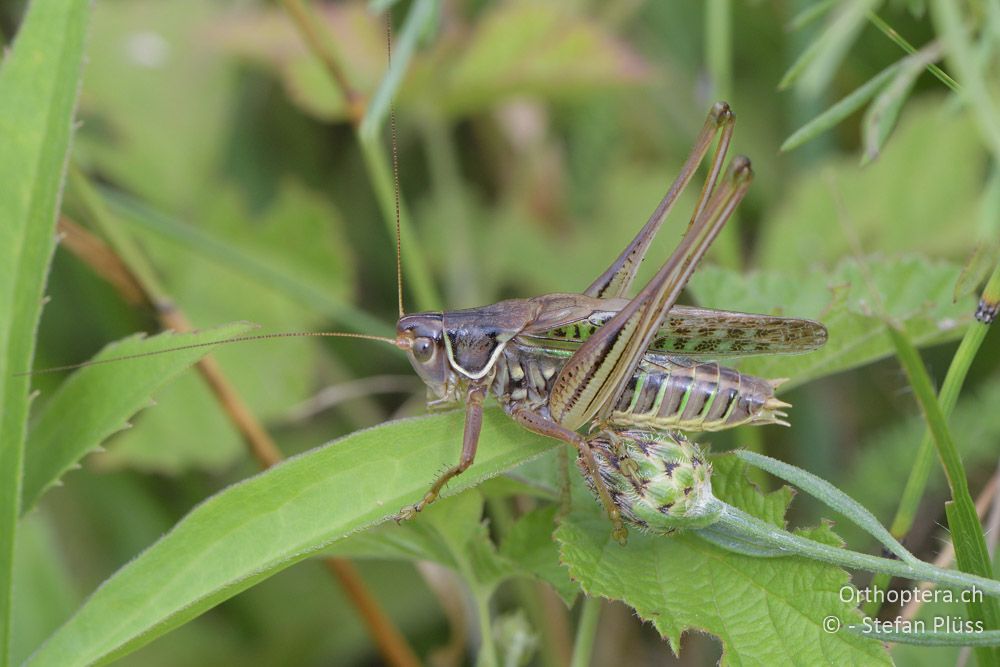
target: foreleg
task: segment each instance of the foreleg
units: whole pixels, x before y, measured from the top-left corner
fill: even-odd
[[[470,388],[467,397],[466,416],[463,435],[463,444],[459,462],[447,470],[437,478],[421,500],[416,504],[405,507],[394,518],[398,521],[410,519],[432,502],[437,499],[444,486],[452,479],[463,472],[471,466],[475,458],[482,424],[483,404],[486,394],[486,387],[476,385]]]

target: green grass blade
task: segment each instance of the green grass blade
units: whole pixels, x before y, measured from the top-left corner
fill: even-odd
[[[804,8],[788,22],[788,30],[793,31],[800,30],[808,26],[829,12],[832,8],[836,6],[838,0],[820,0]]]
[[[881,3],[880,0],[852,0],[849,2],[841,3],[831,15],[823,32],[800,56],[787,71],[779,84],[779,89],[784,90],[794,83],[809,97],[813,97],[827,87],[835,71],[847,53],[860,31],[864,26],[869,12],[874,12]]]
[[[127,419],[151,403],[150,394],[213,349],[207,346],[107,364],[91,366],[79,370],[60,386],[32,423],[28,436],[24,465],[24,483],[22,495],[22,513],[29,511],[45,490],[55,483],[85,455],[114,433],[128,427]],[[180,346],[220,342],[243,334],[254,327],[246,323],[229,325],[189,334],[166,333],[154,337],[134,336],[105,347],[93,360],[120,358]]]
[[[929,431],[924,436],[916,454],[911,457],[913,462],[890,528],[891,535],[902,540],[914,524],[919,506],[926,490],[929,476],[933,466],[934,442],[932,435]],[[946,419],[951,416],[968,373],[989,328],[987,323],[976,321],[968,328],[950,364],[937,400],[941,413]],[[995,270],[983,294],[981,302],[1000,295],[1000,265]],[[872,589],[885,589],[891,580],[885,575],[877,575],[872,582]],[[865,612],[871,615],[877,614],[882,604],[873,600],[865,604]]]
[[[909,96],[918,78],[923,71],[941,56],[940,45],[932,44],[908,56],[899,62],[901,66],[891,82],[881,91],[865,113],[862,125],[862,132],[864,149],[862,159],[862,166],[877,158],[882,148],[896,124],[903,104]]]
[[[30,665],[84,665],[120,657],[191,619],[215,605],[344,536],[385,519],[401,507],[418,499],[444,464],[457,460],[464,416],[460,411],[430,417],[398,421],[357,433],[287,461],[240,484],[230,487],[193,509],[170,532],[100,586],[77,613],[26,662]],[[555,441],[527,434],[498,409],[487,409],[476,463],[447,489],[450,495],[532,458],[557,445]]]
[[[891,40],[907,53],[912,55],[917,52],[917,48],[913,46],[887,23],[873,12],[868,15],[869,21]],[[953,79],[939,67],[932,63],[927,64],[927,70],[946,86],[954,92],[960,92],[960,87],[957,82]]]
[[[968,485],[962,462],[951,436],[941,407],[934,392],[930,378],[918,352],[905,333],[890,325],[888,330],[933,438],[952,493],[952,500],[945,505],[958,565],[961,570],[987,578],[992,578],[992,567],[983,532]],[[971,619],[981,621],[986,629],[1000,629],[1000,606],[994,598],[969,601],[968,606]],[[998,656],[994,650],[979,648],[976,656],[981,665],[998,664]]]
[[[907,534],[915,521],[919,503],[923,496],[933,462],[934,440],[929,430],[925,435],[916,455],[894,519],[891,526],[891,533],[896,537],[901,539]],[[987,323],[977,321],[972,324],[966,332],[951,362],[944,380],[937,400],[942,414],[946,419],[950,416],[958,400],[959,394],[974,360],[990,327]],[[1000,265],[995,270],[983,294],[983,300],[997,297],[1000,293]]]
[[[894,76],[899,69],[903,61],[902,60],[885,68],[874,77],[819,115],[791,134],[782,144],[780,151],[788,151],[798,147],[835,126],[866,103],[870,99]]]
[[[89,2],[32,2],[9,54],[4,58],[0,72],[0,182],[4,191],[0,201],[0,401],[0,595],[0,665],[8,664],[11,638],[13,557],[20,496],[24,438],[28,408],[29,378],[13,374],[29,369],[34,352],[34,336],[41,310],[44,283],[54,244],[54,227],[78,92]]]

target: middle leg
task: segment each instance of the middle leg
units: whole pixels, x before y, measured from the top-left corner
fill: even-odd
[[[619,510],[602,478],[591,448],[586,438],[533,411],[518,407],[511,414],[515,421],[525,428],[541,435],[558,439],[568,443],[577,449],[584,461],[592,478],[599,497],[613,525],[612,537],[624,545],[627,539],[627,531]]]

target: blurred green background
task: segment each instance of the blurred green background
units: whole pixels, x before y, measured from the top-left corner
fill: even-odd
[[[757,177],[749,195],[693,283],[686,302],[823,319],[823,309],[796,310],[796,293],[803,286],[835,293],[839,286],[808,276],[831,273],[845,257],[871,256],[875,265],[902,257],[949,271],[948,286],[980,242],[998,237],[1000,192],[979,127],[940,80],[925,72],[898,99],[899,122],[872,155],[865,111],[856,112],[793,151],[779,149],[793,132],[906,54],[863,13],[870,8],[915,46],[932,43],[936,31],[921,2],[843,3],[864,8],[845,48],[829,50],[795,84],[779,91],[779,82],[799,56],[826,35],[837,10],[829,2],[569,1],[553,2],[444,2],[423,31],[396,105],[400,188],[425,265],[404,253],[404,268],[429,280],[429,294],[406,289],[407,309],[472,307],[509,297],[582,289],[611,261],[649,215],[682,163],[712,101],[727,99],[738,117],[733,151],[751,156]],[[249,319],[267,331],[360,330],[386,335],[396,318],[394,241],[382,215],[344,98],[278,4],[251,2],[103,0],[95,6],[72,163],[98,184],[119,220],[126,221],[175,302],[196,327]],[[18,640],[22,656],[101,582],[211,493],[256,471],[238,436],[196,374],[188,373],[159,393],[155,403],[46,497],[29,521],[33,566],[24,585],[38,586],[38,611]],[[923,428],[898,363],[891,359],[810,382],[789,393],[793,426],[702,437],[716,449],[750,444],[822,476],[850,492],[886,523],[890,522]],[[424,392],[400,353],[360,341],[295,340],[230,346],[215,355],[288,456],[396,415],[421,413]],[[317,665],[379,664],[361,624],[317,562],[306,562],[281,573],[123,660],[134,665],[212,664]],[[36,368],[77,362],[131,332],[158,330],[153,314],[128,304],[84,263],[62,248],[52,266]],[[994,331],[977,357],[953,423],[975,494],[994,471],[1000,439],[1000,340]],[[381,79],[386,63],[385,19],[363,3],[317,3],[316,12],[353,88],[367,100]],[[422,655],[447,641],[448,625],[438,601],[412,563],[363,562],[363,576]],[[669,649],[623,605],[607,605],[599,630],[594,664],[671,664]],[[908,546],[926,559],[938,552],[946,488],[937,469]],[[953,311],[948,291],[912,297],[910,303],[933,302],[943,340],[962,332],[940,312],[968,320],[968,299]],[[715,664],[719,648],[709,637],[687,637],[680,664]],[[649,275],[680,239],[680,217],[655,242],[643,275]],[[936,379],[942,378],[956,345],[950,342],[927,349],[925,358]],[[0,2],[0,29],[9,38],[16,30],[22,6]],[[939,664],[943,650],[898,653],[903,664]],[[795,375],[794,361],[768,360],[770,375]],[[794,504],[794,518],[813,522],[820,513],[807,502]],[[61,377],[44,375],[35,380],[43,403]],[[804,9],[828,9],[803,25],[791,24]],[[68,196],[66,214],[80,223],[86,217]],[[844,527],[844,536],[863,549],[865,539]],[[398,25],[411,4],[393,8]],[[762,282],[772,286],[764,297],[751,291]]]

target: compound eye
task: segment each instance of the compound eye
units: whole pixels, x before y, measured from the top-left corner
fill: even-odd
[[[425,363],[431,360],[434,355],[435,349],[434,341],[430,338],[426,337],[417,337],[414,341],[412,347],[412,352],[415,359],[421,363]]]

